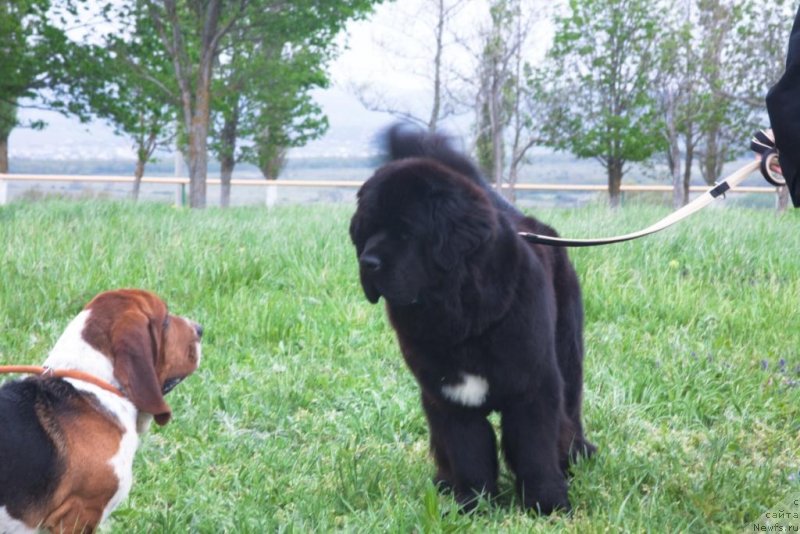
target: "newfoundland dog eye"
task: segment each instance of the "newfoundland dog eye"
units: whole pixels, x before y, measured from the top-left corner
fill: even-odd
[[[403,228],[395,228],[389,231],[390,237],[396,240],[405,242],[411,239],[412,235],[407,229]]]

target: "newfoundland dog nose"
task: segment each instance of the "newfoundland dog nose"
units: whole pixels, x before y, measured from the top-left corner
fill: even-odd
[[[377,272],[382,268],[382,264],[381,260],[377,255],[370,253],[365,253],[360,256],[359,261],[360,267],[364,270],[368,272]]]

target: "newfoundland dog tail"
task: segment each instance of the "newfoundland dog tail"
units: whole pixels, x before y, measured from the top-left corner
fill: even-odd
[[[453,148],[453,140],[447,135],[436,132],[430,132],[409,123],[396,123],[389,127],[381,137],[381,143],[389,161],[397,160],[414,157],[422,157],[431,158],[478,183],[483,186],[487,185],[481,173],[471,160]]]
[[[454,148],[452,138],[440,132],[430,132],[410,123],[399,122],[394,124],[385,130],[383,134],[378,137],[387,160],[392,161],[415,157],[421,157],[433,159],[476,183],[487,191],[497,207],[502,210],[517,215],[522,215],[506,199],[496,193],[483,176],[481,172],[472,160]]]

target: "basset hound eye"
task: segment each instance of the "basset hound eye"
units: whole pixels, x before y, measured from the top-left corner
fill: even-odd
[[[167,315],[164,320],[163,323],[162,327],[163,329],[167,329],[170,324],[171,319],[169,315]]]

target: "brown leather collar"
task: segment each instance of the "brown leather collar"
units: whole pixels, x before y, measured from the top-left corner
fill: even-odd
[[[40,366],[10,365],[6,366],[0,366],[0,374],[15,373],[23,373],[40,375],[46,377],[70,378],[90,383],[122,398],[126,397],[119,389],[105,381],[85,372],[67,369],[55,369]]]

